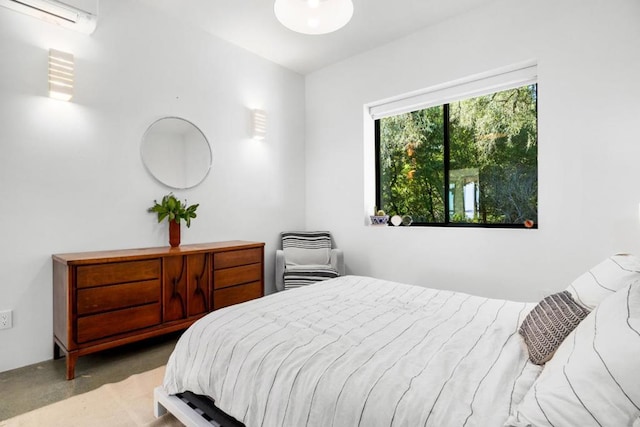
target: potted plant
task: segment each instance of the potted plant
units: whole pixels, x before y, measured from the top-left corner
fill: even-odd
[[[197,217],[196,210],[200,204],[194,204],[187,207],[186,199],[184,203],[179,200],[171,192],[163,197],[160,203],[154,200],[154,206],[150,207],[147,211],[157,213],[158,223],[162,222],[166,217],[169,222],[169,239],[171,247],[176,247],[180,245],[180,221],[184,220],[188,228],[192,219]]]

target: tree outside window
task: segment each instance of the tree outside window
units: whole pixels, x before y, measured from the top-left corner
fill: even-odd
[[[376,120],[377,180],[377,205],[389,214],[412,215],[414,225],[467,225],[511,227],[537,226],[537,85],[534,84]]]

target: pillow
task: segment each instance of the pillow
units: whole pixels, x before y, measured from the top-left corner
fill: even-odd
[[[640,312],[640,282],[634,282],[604,300],[563,342],[552,359],[546,364],[542,372],[517,409],[507,422],[507,426],[596,426],[632,426],[640,416]]]
[[[282,243],[285,260],[286,265],[326,265],[330,264],[331,243],[331,237],[329,232],[284,232],[282,235]]]
[[[566,290],[570,292],[575,300],[592,310],[605,298],[620,289],[640,279],[640,259],[634,256],[626,254],[617,254],[610,257],[576,279],[573,282]]]
[[[568,290],[545,297],[527,316],[518,330],[523,337],[528,350],[530,360],[534,363],[540,365],[548,361],[563,341],[591,311],[574,300]]]

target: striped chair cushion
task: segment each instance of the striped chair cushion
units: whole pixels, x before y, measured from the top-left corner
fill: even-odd
[[[636,425],[640,412],[640,308],[640,283],[636,282],[625,287],[603,300],[594,311],[589,314],[559,347],[555,355],[547,364],[506,425],[511,426],[534,425],[538,427],[547,426],[627,426]]]
[[[284,288],[287,289],[295,288],[312,284],[317,282],[334,278],[339,276],[338,272],[329,265],[306,265],[302,266],[286,266],[284,274]]]
[[[330,265],[331,237],[329,232],[316,231],[314,232],[286,232],[282,233],[282,245],[284,253],[286,265]]]
[[[574,300],[568,290],[546,297],[527,315],[520,328],[519,332],[523,337],[528,349],[530,360],[536,364],[543,364],[549,360],[563,341],[591,311]]]

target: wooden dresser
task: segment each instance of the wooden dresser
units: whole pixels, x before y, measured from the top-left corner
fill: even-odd
[[[264,293],[264,243],[239,241],[187,245],[173,248],[168,247],[62,254],[53,255],[53,285],[54,357],[59,358],[63,352],[66,356],[66,377],[73,380],[77,357],[117,346],[187,328],[196,320],[213,310],[261,297]]]

